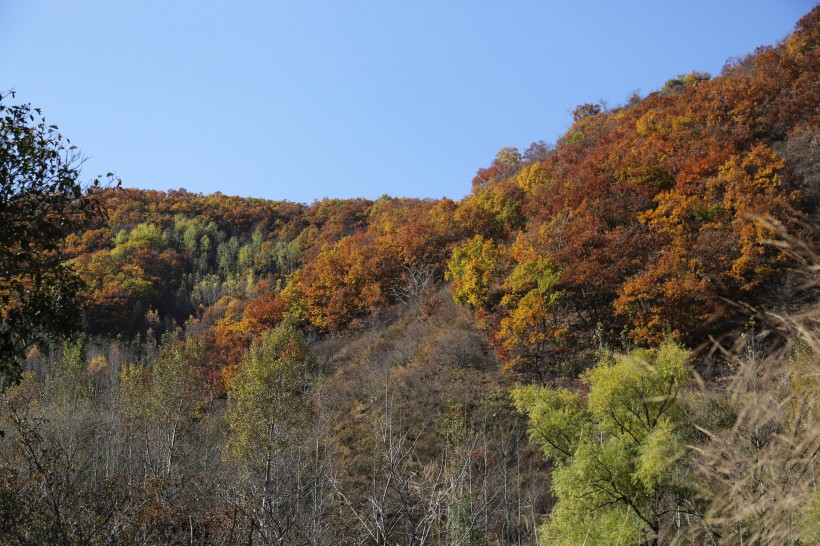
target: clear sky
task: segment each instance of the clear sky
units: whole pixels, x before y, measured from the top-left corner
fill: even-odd
[[[644,95],[661,87],[668,78],[695,70],[718,73],[726,60],[782,39],[816,2],[803,0],[571,1],[387,0],[303,1],[0,0],[0,90],[16,89],[18,102],[32,102],[88,155],[84,178],[114,170],[127,187],[188,190],[309,202],[317,198],[390,195],[459,198],[469,192],[472,175],[506,145],[525,148],[534,140],[555,141],[569,126],[574,105],[603,99],[615,107],[637,89]]]

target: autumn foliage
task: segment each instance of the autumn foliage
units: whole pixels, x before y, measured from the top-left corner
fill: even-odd
[[[68,237],[65,252],[88,285],[89,308],[85,325],[90,332],[131,335],[151,329],[156,333],[194,316],[214,340],[224,364],[236,364],[255,336],[279,323],[289,311],[320,333],[340,332],[399,301],[408,270],[429,271],[435,283],[451,281],[455,300],[473,308],[490,333],[506,369],[540,370],[561,347],[589,346],[594,332],[610,341],[627,338],[653,344],[669,334],[685,342],[721,332],[742,320],[742,310],[728,302],[765,303],[771,292],[770,282],[789,264],[767,241],[771,236],[761,218],[788,224],[799,214],[814,215],[819,199],[805,166],[812,163],[810,140],[817,130],[817,15],[813,11],[800,22],[796,32],[781,44],[729,63],[717,78],[698,72],[671,79],[661,91],[608,111],[595,104],[577,108],[573,125],[554,147],[538,142],[522,153],[514,148],[503,148],[489,166],[478,170],[471,193],[461,201],[382,198],[376,201],[326,199],[309,205],[191,193],[120,190],[101,195],[108,221]]]
[[[817,158],[820,85],[820,8],[814,8],[782,43],[728,63],[719,76],[696,72],[671,78],[661,89],[618,108],[583,103],[572,112],[573,124],[553,146],[538,141],[524,151],[504,147],[474,178],[464,199],[326,199],[305,204],[187,192],[117,189],[94,191],[94,217],[60,231],[61,248],[44,247],[43,259],[71,275],[67,290],[81,338],[68,343],[32,334],[16,338],[13,358],[24,362],[22,383],[0,396],[0,473],[0,542],[8,543],[525,544],[542,537],[576,543],[642,543],[730,543],[769,535],[760,516],[788,488],[799,501],[779,512],[786,535],[812,544],[820,534],[805,475],[816,471],[816,312],[788,315],[816,305],[820,193]],[[36,281],[13,274],[0,287],[7,322]],[[759,354],[776,353],[777,374],[761,373]],[[756,450],[775,462],[746,472]],[[708,487],[721,489],[722,507],[708,500]],[[713,342],[726,339],[739,342],[734,353]],[[708,472],[692,468],[698,458],[710,462]]]

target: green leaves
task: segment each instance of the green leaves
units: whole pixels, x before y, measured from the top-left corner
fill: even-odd
[[[636,525],[644,539],[656,536],[660,528],[663,507],[694,499],[694,485],[682,460],[686,452],[681,435],[685,423],[678,396],[689,380],[688,352],[673,343],[666,342],[654,351],[636,350],[624,355],[607,355],[581,379],[590,389],[586,398],[567,390],[532,386],[518,388],[512,392],[517,409],[529,417],[530,437],[556,465],[551,486],[559,500],[543,530],[549,543],[578,544],[582,543],[631,544],[642,539],[636,535]]]
[[[552,260],[538,255],[536,259],[519,263],[505,281],[504,285],[508,292],[502,301],[502,305],[511,305],[525,294],[534,294],[545,299],[551,306],[561,295],[555,290],[560,275]]]
[[[512,393],[517,410],[527,415],[530,423],[530,439],[544,451],[546,457],[557,462],[566,462],[573,457],[583,433],[589,431],[593,424],[592,417],[580,395],[564,389],[553,389],[531,385],[516,388]]]
[[[648,493],[654,494],[663,484],[675,462],[679,460],[686,452],[682,440],[674,433],[672,421],[668,420],[663,420],[645,437],[644,441],[638,448],[639,455],[634,476]]]
[[[635,350],[626,355],[603,358],[596,367],[585,374],[583,379],[590,387],[588,406],[602,431],[608,434],[630,436],[636,444],[643,442],[646,436],[677,410],[675,402],[678,393],[688,380],[687,352],[677,345],[667,342],[654,352],[646,350]]]
[[[90,401],[93,397],[93,389],[86,370],[86,343],[83,338],[74,343],[67,342],[63,344],[61,358],[54,363],[53,375],[48,379],[48,393],[50,398],[60,406],[68,407]]]
[[[304,384],[307,367],[307,346],[304,336],[292,321],[286,320],[276,328],[270,331],[249,349],[236,374],[230,381],[227,417],[232,433],[229,447],[232,455],[239,460],[251,463],[262,463],[269,460],[281,439],[280,432],[293,424],[299,419],[303,402],[300,391]]]

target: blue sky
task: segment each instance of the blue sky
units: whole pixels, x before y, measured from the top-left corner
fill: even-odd
[[[188,190],[309,202],[317,198],[390,195],[457,199],[469,192],[472,175],[506,145],[524,149],[534,140],[555,141],[569,126],[574,105],[603,99],[613,106],[624,102],[633,89],[647,95],[675,75],[696,70],[718,73],[726,60],[782,39],[814,4],[811,0],[650,2],[466,1],[235,1],[77,1],[0,0],[0,90],[16,89],[18,102],[32,102],[88,155],[84,177],[114,170],[127,187]]]

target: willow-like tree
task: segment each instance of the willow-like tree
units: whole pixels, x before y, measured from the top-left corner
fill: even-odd
[[[667,342],[654,351],[635,350],[625,355],[603,357],[597,365],[582,377],[590,392],[586,396],[564,389],[552,389],[533,385],[516,389],[513,394],[517,408],[529,417],[531,438],[555,464],[551,486],[558,500],[542,532],[543,540],[550,544],[656,544],[679,515],[698,517],[693,480],[686,461],[687,430],[680,394],[689,381],[688,353],[677,345]]]

